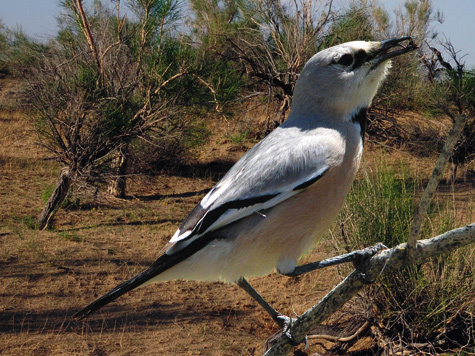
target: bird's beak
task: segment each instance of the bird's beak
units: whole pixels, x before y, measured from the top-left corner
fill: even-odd
[[[393,58],[403,54],[414,50],[418,48],[411,37],[408,36],[404,37],[385,40],[380,42],[380,46],[366,56],[366,61],[371,64],[371,69],[375,69],[377,67],[382,63]],[[407,45],[403,43],[407,41]]]

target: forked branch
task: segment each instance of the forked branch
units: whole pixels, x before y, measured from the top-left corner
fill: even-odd
[[[417,241],[412,260],[407,258],[407,243],[382,251],[369,259],[363,268],[354,271],[344,280],[325,296],[320,302],[309,309],[291,325],[290,332],[294,341],[303,342],[307,334],[318,325],[328,318],[367,285],[373,283],[381,274],[390,274],[394,271],[414,263],[420,263],[428,258],[447,253],[456,249],[475,243],[475,223],[460,228],[452,230],[431,239]],[[293,347],[286,335],[282,334],[266,352],[265,356],[287,355]]]

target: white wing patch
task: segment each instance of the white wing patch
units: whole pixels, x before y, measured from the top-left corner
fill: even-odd
[[[178,229],[170,240],[169,242],[172,243],[174,243],[187,238],[192,232],[194,230],[189,230],[185,231],[182,233],[180,233],[180,229]]]

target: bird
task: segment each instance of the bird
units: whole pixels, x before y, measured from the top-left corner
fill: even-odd
[[[388,73],[391,59],[418,48],[410,36],[377,41],[354,41],[341,44],[320,51],[308,60],[296,81],[290,111],[286,120],[240,158],[188,215],[176,232],[158,254],[156,261],[144,271],[114,288],[73,315],[79,321],[129,291],[153,283],[177,279],[237,283],[271,314],[274,320],[281,325],[282,315],[274,310],[247,281],[248,277],[265,275],[275,270],[282,275],[290,275],[295,271],[300,257],[313,248],[339,213],[357,172],[363,151],[367,111],[381,83]]]

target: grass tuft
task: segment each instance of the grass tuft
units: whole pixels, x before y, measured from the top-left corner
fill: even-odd
[[[374,319],[383,329],[386,337],[393,340],[397,339],[407,344],[417,342],[432,342],[443,347],[455,347],[462,345],[473,352],[475,348],[475,335],[473,327],[473,319],[475,295],[475,246],[470,246],[450,253],[381,277],[379,282],[372,286],[365,294],[367,308],[365,317]],[[336,238],[338,247],[343,250],[350,251],[373,245],[379,242],[391,247],[406,241],[417,201],[414,197],[420,193],[423,184],[418,180],[410,177],[405,164],[391,167],[382,159],[374,170],[367,170],[363,178],[355,184],[349,195],[341,216],[339,227],[335,227],[332,233]],[[431,207],[420,237],[422,239],[432,237],[454,228],[456,224],[454,207],[449,203],[435,201]]]

